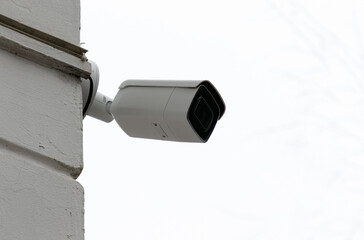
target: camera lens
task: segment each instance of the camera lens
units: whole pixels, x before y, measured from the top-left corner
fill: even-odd
[[[196,106],[195,107],[194,114],[201,125],[205,130],[206,132],[210,127],[211,125],[213,120],[214,114],[211,108],[203,97],[199,96],[201,97],[198,97]]]
[[[213,96],[205,86],[201,85],[197,91],[192,102],[188,112],[188,120],[194,130],[205,143],[208,140],[215,126],[218,119],[219,113],[220,115],[219,107],[215,100]]]

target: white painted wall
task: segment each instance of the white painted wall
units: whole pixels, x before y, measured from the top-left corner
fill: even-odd
[[[62,56],[64,66],[78,64],[74,57],[67,57],[65,52],[47,47],[42,43],[36,44],[35,40],[14,31],[0,27],[0,101],[0,240],[79,240],[84,239],[84,195],[82,186],[75,180],[81,172],[83,167],[82,150],[82,103],[80,81],[79,77],[62,72],[62,68],[55,69],[50,65],[39,62],[44,52],[48,52],[47,59],[52,59]],[[23,1],[5,1],[1,3],[0,13],[35,28],[74,44],[79,44],[79,1],[55,1],[41,0]],[[40,52],[37,58],[28,55],[27,59],[17,56],[21,50]]]
[[[78,0],[35,0],[6,0],[1,2],[0,13],[8,17],[27,25],[74,44],[78,45],[80,41],[80,1]]]

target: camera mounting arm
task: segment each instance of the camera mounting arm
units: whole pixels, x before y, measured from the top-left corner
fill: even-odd
[[[88,115],[105,122],[110,122],[114,119],[110,111],[111,105],[113,99],[110,98],[98,92],[97,92],[99,81],[99,71],[98,67],[94,62],[90,61],[92,69],[91,76],[87,79],[83,79],[81,84],[82,88],[83,104],[83,117]]]

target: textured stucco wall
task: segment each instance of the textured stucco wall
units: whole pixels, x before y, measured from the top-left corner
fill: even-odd
[[[73,168],[82,168],[82,122],[80,121],[81,111],[81,87],[77,78],[58,71],[46,68],[39,65],[15,56],[6,52],[0,52],[0,62],[2,63],[0,67],[0,100],[1,104],[0,109],[1,113],[0,118],[0,139],[4,139],[8,141],[16,143],[27,149],[49,157],[65,164]]]
[[[74,76],[53,68],[39,65],[39,58],[23,58],[17,55],[18,49],[7,49],[10,45],[2,46],[0,52],[0,210],[0,240],[55,240],[72,239],[77,240],[84,239],[84,195],[82,186],[75,180],[81,172],[83,167],[82,152],[82,101],[80,79]],[[34,0],[28,1],[19,0],[2,2],[0,13],[52,35],[75,44],[79,42],[79,1],[69,0],[64,1]],[[0,38],[5,36],[5,28],[0,28]],[[24,46],[31,50],[31,45],[24,41]],[[65,57],[65,63],[69,59],[75,59]],[[35,53],[40,48],[33,48]],[[14,31],[14,34],[22,34]],[[23,43],[19,40],[18,45]]]
[[[78,45],[80,41],[80,0],[6,0],[1,2],[0,14],[2,14],[17,21],[37,29],[74,44]]]

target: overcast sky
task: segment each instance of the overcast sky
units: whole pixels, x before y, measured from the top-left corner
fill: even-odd
[[[85,223],[86,239],[170,240],[187,239],[205,240],[236,239],[303,240],[364,239],[364,1],[356,0],[337,1],[327,0],[186,0],[182,1],[166,0],[103,0],[82,0],[82,40],[89,51],[87,57],[97,63],[100,69],[99,91],[113,98],[121,82],[127,79],[209,79],[216,87],[226,102],[226,113],[219,123],[207,144],[191,144],[129,138],[114,122],[107,124],[88,117],[84,120],[84,169],[79,179],[85,189]]]

